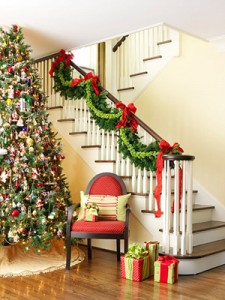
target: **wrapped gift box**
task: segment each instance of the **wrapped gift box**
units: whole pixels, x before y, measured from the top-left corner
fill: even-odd
[[[151,261],[150,255],[148,255],[142,258],[138,258],[138,259],[121,256],[121,277],[124,278],[135,281],[141,281],[149,277],[150,277],[150,259]]]
[[[125,254],[126,255],[121,257],[121,277],[135,281],[141,281],[149,277],[150,275],[150,262],[151,258],[147,251],[141,246],[135,243],[129,245],[128,250],[129,251]]]
[[[92,221],[96,222],[98,219],[98,213],[99,209],[97,205],[96,204],[92,204],[90,205],[86,205],[86,207],[84,209],[84,220],[87,221]]]
[[[146,242],[145,243],[145,247],[146,249],[149,253],[151,257],[150,275],[151,276],[155,275],[154,274],[154,262],[158,259],[159,251],[159,242],[157,241],[148,241]]]
[[[155,261],[154,266],[154,280],[157,282],[163,282],[172,284],[176,282],[178,279],[178,266],[179,260],[178,260],[172,256],[159,256],[157,261]]]

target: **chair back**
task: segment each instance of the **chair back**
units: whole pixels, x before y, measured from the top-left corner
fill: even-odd
[[[89,183],[86,190],[86,194],[97,195],[108,195],[117,196],[127,194],[127,190],[125,185],[122,179],[117,175],[113,173],[108,172],[104,172],[95,176]]]

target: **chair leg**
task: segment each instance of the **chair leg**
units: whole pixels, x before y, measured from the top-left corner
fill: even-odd
[[[66,247],[66,270],[70,270],[71,256],[71,240],[70,236],[69,239],[67,236]]]
[[[120,261],[120,239],[117,239],[117,261]]]
[[[128,238],[125,238],[124,241],[124,254],[128,252]]]
[[[92,252],[91,239],[87,239],[88,249],[88,259],[91,260],[92,258]]]

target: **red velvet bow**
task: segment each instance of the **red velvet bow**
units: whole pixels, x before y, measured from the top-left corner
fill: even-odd
[[[132,128],[133,132],[136,132],[138,125],[137,121],[136,120],[132,115],[133,112],[133,115],[136,111],[136,108],[133,103],[131,103],[127,106],[121,102],[117,102],[116,105],[116,107],[121,109],[123,110],[122,114],[122,118],[116,126],[116,128],[126,127],[127,125]]]
[[[180,152],[183,152],[183,150],[179,145],[178,143],[174,143],[173,147],[172,145],[171,147],[170,144],[164,140],[161,140],[159,146],[161,150],[158,155],[156,159],[156,171],[157,185],[155,188],[154,192],[154,196],[156,199],[157,206],[157,210],[155,213],[155,217],[159,218],[162,214],[160,204],[160,197],[162,189],[162,176],[163,164],[163,160],[162,156],[166,153],[168,154],[172,154],[173,150],[176,150]]]
[[[179,263],[179,260],[174,257],[169,255],[164,255],[166,256],[160,256],[158,257],[158,261],[162,262],[167,265],[170,265],[174,263]]]
[[[74,87],[80,83],[81,82],[87,80],[92,79],[92,88],[97,96],[99,96],[100,93],[98,87],[98,82],[100,82],[99,77],[95,75],[94,75],[90,72],[91,73],[87,73],[84,78],[76,78],[72,80],[71,86]]]
[[[70,61],[73,59],[74,55],[72,53],[68,54],[66,54],[65,50],[61,49],[57,58],[56,58],[55,62],[53,62],[52,66],[49,72],[50,76],[53,76],[53,74],[57,66],[58,65],[63,61],[65,61],[65,63],[67,67],[70,66]]]

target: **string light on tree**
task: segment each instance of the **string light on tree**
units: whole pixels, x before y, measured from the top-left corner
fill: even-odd
[[[46,98],[41,89],[41,81],[31,58],[31,51],[29,46],[25,44],[22,29],[14,24],[8,32],[0,28],[0,242],[12,244],[19,243],[23,244],[26,250],[34,247],[38,250],[48,248],[52,239],[57,238],[64,238],[66,219],[66,207],[70,205],[70,192],[60,164],[63,157],[60,141],[52,130],[47,118],[46,107]]]

